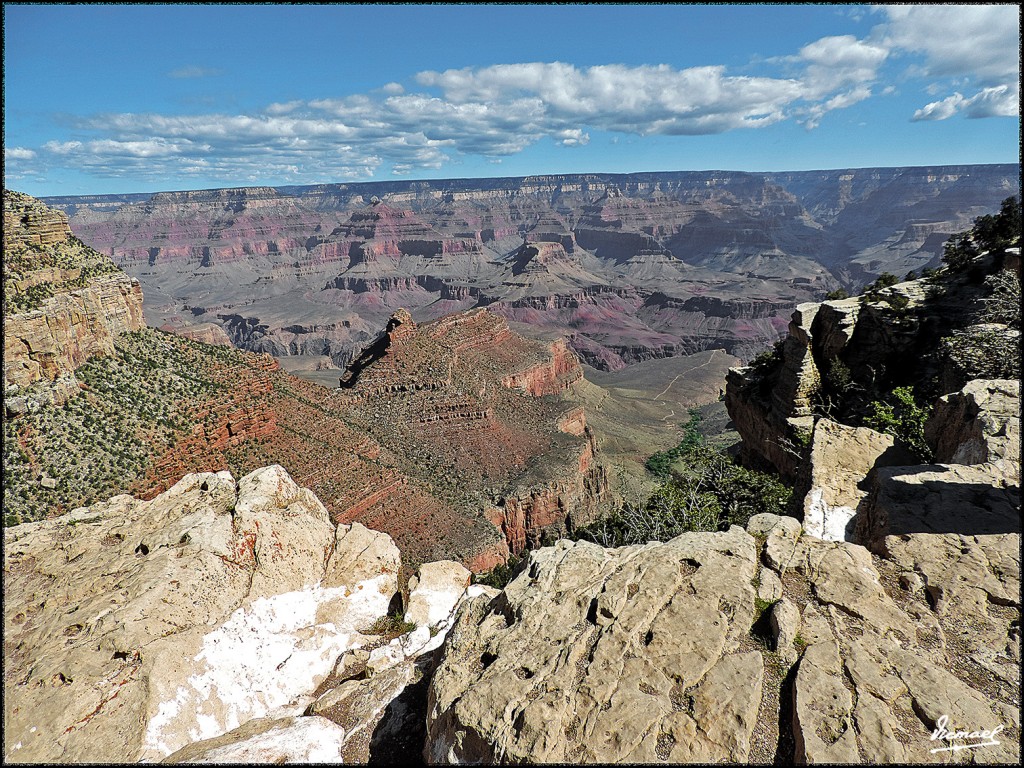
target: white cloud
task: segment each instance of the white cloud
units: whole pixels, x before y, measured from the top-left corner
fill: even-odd
[[[912,120],[943,120],[961,111],[969,118],[1013,116],[1019,114],[1020,40],[1019,10],[1016,5],[901,5],[878,7],[888,15],[888,23],[878,26],[872,35],[883,43],[906,52],[924,55],[924,64],[913,63],[907,70],[908,75],[932,79],[924,90],[930,95],[937,95],[956,87],[955,92],[942,99],[928,103],[914,113]],[[964,97],[962,92],[977,89],[972,96]]]
[[[953,116],[956,112],[960,110],[965,101],[964,97],[960,93],[956,93],[951,96],[939,101],[929,103],[914,113],[912,120],[916,121],[929,120],[943,120]]]
[[[969,118],[981,118],[999,116],[1011,117],[1019,114],[1019,89],[1006,86],[999,86],[984,89],[970,98],[966,98],[958,92],[940,101],[932,102],[917,110],[912,117],[912,121],[946,120],[961,111]]]
[[[632,144],[631,136],[713,134],[742,129],[753,130],[792,119],[814,130],[828,113],[852,107],[878,94],[892,95],[895,85],[882,79],[900,61],[904,77],[926,77],[930,102],[914,112],[913,121],[942,120],[957,115],[978,118],[1018,114],[1019,104],[1016,10],[1007,7],[927,6],[885,6],[875,9],[887,17],[865,40],[851,35],[828,36],[809,42],[791,55],[757,60],[761,75],[735,74],[720,64],[679,69],[665,64],[577,66],[563,62],[526,62],[417,73],[412,91],[394,81],[367,92],[331,98],[277,102],[247,114],[200,113],[183,115],[127,113],[86,116],[73,122],[75,140],[51,141],[38,148],[15,147],[4,153],[8,159],[32,159],[11,154],[37,152],[40,163],[60,163],[103,175],[203,174],[212,179],[288,179],[368,178],[383,168],[399,176],[460,163],[463,155],[477,155],[495,163],[545,139],[565,148],[587,146],[595,130]],[[170,73],[178,77],[208,76],[217,72],[193,65]]]
[[[4,147],[4,157],[5,161],[31,160],[36,157],[36,152],[32,149],[21,147]]]
[[[1019,78],[1020,20],[1017,5],[979,5],[894,5],[881,7],[889,17],[889,23],[876,31],[888,45],[926,54],[926,73],[934,77],[971,75],[982,85],[994,85]]]
[[[590,139],[590,135],[579,129],[567,129],[556,134],[556,140],[561,144],[565,146],[583,146],[589,143]]]
[[[847,92],[839,94],[822,103],[814,105],[807,110],[809,116],[802,122],[809,131],[818,126],[823,115],[830,111],[838,109],[845,109],[870,97],[872,92],[869,87],[861,85]]]
[[[800,58],[808,64],[804,80],[807,98],[816,99],[850,86],[862,86],[875,80],[879,68],[889,55],[888,48],[856,39],[853,35],[824,37],[803,47],[800,51]]]
[[[63,155],[69,154],[81,148],[82,143],[78,141],[70,141],[64,142],[50,141],[43,144],[43,149],[54,154]]]
[[[970,99],[967,104],[965,111],[968,118],[979,118],[999,116],[1004,117],[1011,117],[1019,115],[1019,85],[1012,86],[1002,85],[994,87],[985,88]]]

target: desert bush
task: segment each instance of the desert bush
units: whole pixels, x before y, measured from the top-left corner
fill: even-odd
[[[893,436],[897,441],[910,450],[923,462],[931,461],[931,451],[924,437],[924,424],[928,417],[928,411],[919,404],[913,388],[909,387],[896,387],[884,401],[874,401],[869,405],[870,413],[865,419],[865,425],[876,430]]]
[[[517,575],[520,566],[523,562],[526,556],[518,557],[513,555],[504,563],[499,565],[487,572],[480,574],[474,575],[474,583],[482,584],[488,586],[498,589],[502,589]]]
[[[723,530],[734,524],[744,526],[752,515],[763,512],[784,514],[793,490],[772,475],[739,466],[731,457],[700,442],[681,454],[681,465],[642,502],[625,504],[609,516],[576,532],[574,538],[582,538],[610,547],[667,540],[686,532]]]
[[[405,621],[403,615],[397,611],[378,618],[368,627],[360,631],[364,634],[371,635],[379,635],[383,636],[389,640],[415,630],[416,626],[415,622]]]
[[[940,353],[960,371],[963,379],[983,378],[988,379],[1019,379],[1021,375],[1020,333],[1006,325],[983,324],[968,327],[942,339],[940,343]]]
[[[1016,272],[1011,270],[1002,270],[990,276],[985,281],[992,292],[983,300],[984,308],[981,313],[981,320],[986,323],[1003,323],[1016,330],[1020,330],[1021,308],[1021,281]]]
[[[684,436],[678,445],[665,451],[658,452],[649,457],[645,463],[645,468],[654,475],[661,477],[666,477],[670,474],[673,464],[682,456],[703,443],[704,439],[699,430],[699,426],[702,417],[697,409],[691,408],[689,412],[689,420],[683,425]]]
[[[1015,195],[1003,200],[998,214],[981,216],[974,219],[974,225],[971,230],[952,235],[944,245],[942,260],[953,270],[960,271],[973,266],[981,252],[998,252],[1019,242],[1021,229],[1021,202]]]

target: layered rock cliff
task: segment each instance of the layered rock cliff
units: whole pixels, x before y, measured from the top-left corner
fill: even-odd
[[[53,402],[60,405],[78,390],[73,373],[92,356],[112,354],[117,335],[143,328],[142,295],[139,282],[125,275],[105,257],[80,243],[71,233],[66,215],[24,194],[4,190],[4,399],[17,398],[7,410],[11,413],[21,412],[31,402]],[[26,398],[18,393],[38,382],[43,384]]]
[[[638,361],[716,348],[747,358],[784,331],[786,317],[798,303],[816,300],[840,283],[850,288],[887,269],[898,274],[938,263],[942,240],[1019,188],[1017,169],[1009,166],[960,166],[762,174],[706,172],[574,175],[240,189],[157,194],[144,201],[60,198],[54,201],[72,212],[75,231],[143,282],[150,325],[216,322],[243,348],[276,354],[328,354],[341,366],[371,340],[393,311],[405,307],[420,321],[476,306],[487,306],[507,317],[578,339],[573,348],[595,366],[613,370]],[[726,302],[713,308],[690,300],[709,296]],[[634,298],[618,299],[627,288]]]
[[[403,471],[467,511],[476,508],[500,536],[468,563],[475,570],[485,570],[542,538],[562,534],[593,519],[607,495],[607,470],[596,457],[596,445],[581,408],[562,395],[583,377],[579,363],[561,340],[545,344],[528,340],[512,332],[503,319],[485,310],[472,310],[418,326],[407,312],[397,311],[378,340],[355,359],[341,379],[339,394],[355,423],[397,455],[407,456]],[[438,548],[445,539],[459,540],[467,531],[450,530],[440,515],[429,516],[421,502],[405,508],[391,506],[386,516],[358,505],[340,514],[340,521],[358,520],[391,533],[407,552],[425,548],[424,536]]]

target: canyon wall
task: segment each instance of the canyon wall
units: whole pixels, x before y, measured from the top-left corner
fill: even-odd
[[[787,315],[799,304],[818,300],[835,287],[855,288],[885,270],[899,274],[937,264],[945,236],[960,230],[1019,189],[1018,169],[1010,166],[953,166],[756,174],[723,171],[560,175],[519,178],[368,183],[159,193],[143,201],[128,197],[55,198],[51,201],[73,213],[71,224],[78,235],[113,259],[143,284],[148,322],[156,326],[211,322],[223,325],[236,345],[271,354],[327,354],[341,367],[363,348],[396,309],[406,308],[420,321],[483,305],[509,319],[575,339],[572,348],[590,364],[610,371],[647,359],[718,348],[746,359],[784,333]]]
[[[77,390],[73,372],[92,356],[112,354],[117,335],[143,328],[143,297],[139,282],[115,268],[105,257],[86,248],[72,236],[65,213],[47,207],[27,195],[4,190],[4,372],[5,398],[40,381],[50,386],[44,389],[58,405]]]

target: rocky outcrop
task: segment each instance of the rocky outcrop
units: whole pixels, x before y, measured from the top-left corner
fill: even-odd
[[[424,736],[426,686],[456,609],[466,599],[496,592],[470,584],[470,571],[451,561],[423,564],[400,592],[398,550],[388,536],[358,525],[334,527],[316,496],[297,486],[280,467],[266,467],[235,482],[227,472],[190,475],[148,503],[124,495],[54,520],[8,528],[5,533],[4,587],[5,609],[5,762],[293,762],[398,763],[418,760]],[[405,625],[387,617],[399,611],[405,593]]]
[[[19,250],[42,247],[65,242],[71,235],[67,214],[23,193],[4,189],[3,239],[5,250]]]
[[[809,457],[802,469],[808,476],[797,487],[808,487],[803,503],[803,528],[806,533],[830,541],[852,541],[855,518],[862,501],[867,497],[873,471],[877,467],[904,464],[913,459],[906,451],[896,448],[892,437],[864,427],[856,428],[847,426],[822,418],[815,424]]]
[[[161,329],[193,340],[212,345],[232,347],[231,339],[222,327],[213,323],[202,323],[180,327],[167,326]]]
[[[881,289],[873,288],[860,297],[797,306],[787,336],[771,356],[752,365],[728,372],[725,403],[743,440],[744,456],[755,463],[766,463],[791,480],[805,457],[815,418],[827,414],[837,421],[853,415],[861,419],[874,400],[882,401],[897,387],[918,387],[918,397],[936,397],[948,393],[948,356],[941,352],[940,341],[960,331],[979,311],[989,291],[982,283],[962,273],[946,270],[934,278],[904,281]],[[996,270],[996,259],[988,254],[977,268]],[[965,383],[961,372],[957,390]]]
[[[65,379],[92,356],[113,354],[115,338],[121,333],[144,328],[141,291],[138,282],[120,274],[94,278],[87,286],[46,299],[39,309],[7,316],[4,325],[4,375],[6,392],[29,386],[39,381],[51,383]],[[62,404],[75,388],[65,388],[62,394],[54,397],[55,404]]]
[[[123,332],[140,330],[144,325],[140,284],[115,268],[105,257],[85,247],[71,235],[66,215],[24,194],[4,190],[4,385],[6,398],[41,381],[43,389],[28,396],[30,400],[62,404],[78,390],[73,372],[92,356],[113,354],[114,339]],[[26,399],[8,405],[8,414],[16,414],[28,407]]]
[[[1007,380],[973,380],[959,391],[943,396],[937,403],[934,413],[925,426],[925,436],[934,448],[936,461],[944,463],[969,464],[997,463],[1004,465],[1020,465],[1020,382]]]
[[[820,306],[815,304],[801,304],[793,313],[788,336],[778,345],[771,360],[758,367],[731,369],[728,374],[725,398],[726,407],[743,441],[743,452],[755,462],[767,462],[786,478],[795,479],[801,460],[800,446],[807,444],[814,426],[812,399],[820,387],[821,378],[811,346],[811,327]]]
[[[585,542],[564,542],[533,552],[520,574],[501,594],[474,597],[460,610],[429,692],[425,759],[429,762],[754,762],[945,762],[950,753],[931,750],[964,742],[932,738],[942,723],[951,731],[996,731],[995,744],[977,748],[985,762],[1014,763],[1019,759],[1019,636],[1012,622],[1020,607],[1009,595],[1019,588],[1019,561],[1000,543],[986,550],[996,571],[981,590],[960,586],[960,599],[938,609],[918,586],[910,555],[884,560],[860,546],[803,535],[795,520],[759,514],[744,531],[736,526],[725,533],[688,533],[667,542],[607,550]],[[780,582],[781,596],[764,614],[756,602],[761,561]],[[961,624],[989,593],[990,632],[966,641]],[[947,569],[930,577],[952,587],[974,564],[940,559]],[[903,538],[909,547],[926,545],[928,535],[914,534]],[[972,551],[989,548],[987,536]]]
[[[551,394],[559,394],[583,378],[583,372],[578,360],[568,348],[565,339],[558,339],[550,344],[550,358],[538,364],[534,364],[523,370],[518,371],[502,379],[502,385],[512,388],[520,388],[535,397]]]
[[[355,526],[333,527],[325,508],[310,491],[298,487],[280,467],[268,467],[235,482],[228,473],[189,475],[151,502],[125,496],[45,522],[26,524],[5,530],[5,758],[14,761],[110,761],[160,759],[198,739],[213,737],[284,706],[293,708],[328,675],[338,655],[364,641],[358,632],[384,613],[397,590],[398,552],[387,536]]]
[[[418,325],[407,311],[399,310],[391,317],[383,333],[348,366],[337,395],[368,434],[397,455],[416,456],[402,465],[408,474],[453,501],[459,515],[432,513],[422,500],[410,500],[405,509],[394,507],[386,517],[354,504],[337,518],[344,522],[358,520],[390,532],[406,551],[411,529],[430,518],[429,529],[415,532],[417,538],[427,537],[438,548],[415,559],[443,557],[443,550],[471,533],[458,519],[465,514],[493,527],[487,536],[474,541],[472,557],[459,557],[474,570],[486,570],[546,537],[557,537],[593,519],[607,495],[608,477],[581,408],[563,396],[582,376],[581,366],[564,341],[533,342],[511,331],[504,319],[486,310],[473,310]],[[458,528],[447,530],[448,519]]]

